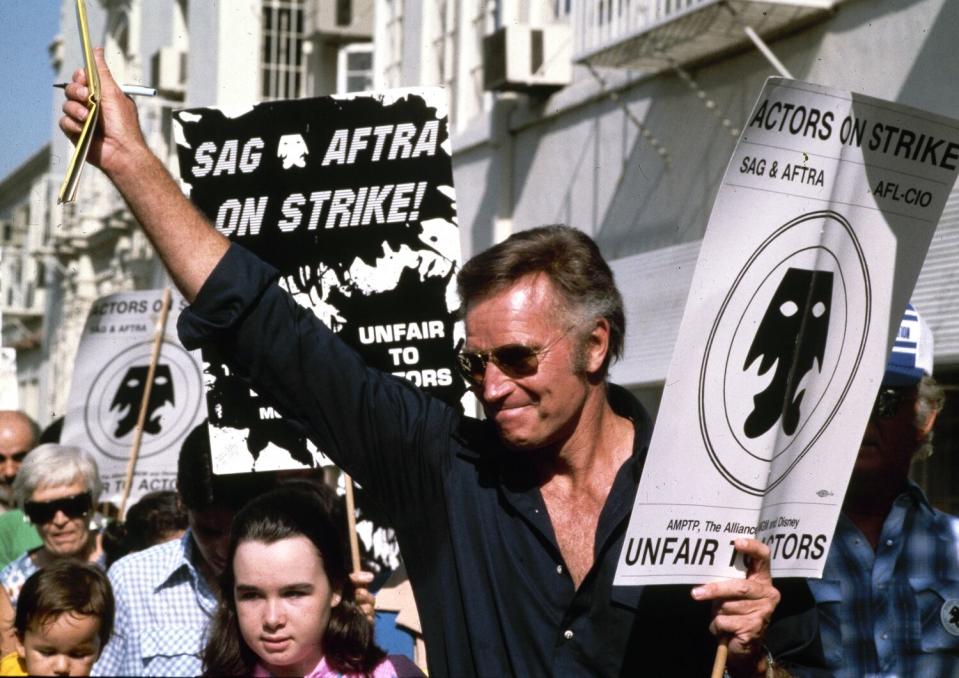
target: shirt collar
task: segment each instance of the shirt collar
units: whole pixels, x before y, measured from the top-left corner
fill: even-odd
[[[915,483],[911,480],[908,480],[906,489],[899,497],[910,501],[919,509],[926,513],[930,516],[934,515],[934,510],[923,490]]]
[[[191,531],[187,529],[181,538],[177,540],[178,548],[171,548],[167,553],[167,557],[157,568],[157,578],[154,589],[158,590],[177,581],[181,577],[185,575],[195,582],[201,577],[193,562],[199,555],[194,544]]]
[[[607,398],[611,408],[618,415],[630,419],[634,428],[634,438],[632,455],[618,471],[603,511],[604,515],[608,513],[611,520],[610,524],[614,525],[631,510],[637,485],[644,465],[652,428],[650,416],[636,398],[623,387],[613,384],[607,384]],[[498,477],[500,490],[517,507],[526,507],[535,513],[538,508],[545,517],[545,507],[532,469],[517,463],[517,455],[511,454],[499,443],[493,425],[485,425],[485,435],[492,436],[492,444],[480,446],[478,450],[474,448],[470,453],[484,456],[484,460],[491,463],[487,470],[491,471]],[[477,440],[474,436],[472,443],[476,447]]]
[[[634,480],[638,482],[643,468],[652,433],[652,421],[649,414],[636,397],[624,388],[615,384],[608,384],[608,402],[615,413],[628,419],[634,424],[634,440],[632,457],[626,463],[630,465]]]

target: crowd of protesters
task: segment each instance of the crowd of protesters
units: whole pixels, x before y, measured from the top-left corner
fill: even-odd
[[[0,675],[308,675],[312,676],[367,675],[420,675],[416,667],[400,656],[391,662],[373,640],[373,599],[366,587],[368,572],[349,572],[345,517],[337,495],[323,480],[322,472],[292,478],[270,473],[213,475],[206,422],[187,435],[178,454],[177,491],[148,492],[129,508],[123,520],[104,518],[117,512],[99,502],[101,485],[95,459],[80,448],[52,443],[37,445],[37,428],[20,412],[0,412],[0,450],[19,449],[11,480],[10,529],[21,525],[32,538],[20,539],[21,552],[0,571],[3,644]]]

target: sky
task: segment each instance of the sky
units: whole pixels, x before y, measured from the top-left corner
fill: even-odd
[[[0,181],[49,141],[53,132],[52,123],[53,74],[47,48],[59,31],[60,0],[0,0],[0,80],[3,84],[0,100]]]

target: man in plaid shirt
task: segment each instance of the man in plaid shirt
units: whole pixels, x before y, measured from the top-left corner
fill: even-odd
[[[959,519],[932,508],[922,490],[908,479],[911,461],[931,454],[931,430],[943,402],[943,390],[932,377],[932,334],[911,304],[906,310],[856,462],[822,580],[809,580],[820,615],[820,636],[827,661],[837,676],[959,676]]]

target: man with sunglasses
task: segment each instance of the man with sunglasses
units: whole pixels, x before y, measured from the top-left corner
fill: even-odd
[[[959,519],[933,509],[922,490],[909,479],[911,463],[931,455],[932,428],[943,403],[943,390],[932,377],[933,338],[929,328],[912,304],[907,307],[857,457],[822,579],[809,582],[819,610],[820,636],[828,666],[839,677],[880,676],[959,676]]]
[[[622,300],[594,241],[569,227],[547,227],[519,233],[465,265],[458,278],[467,334],[458,363],[487,415],[482,422],[424,394],[408,382],[370,369],[327,327],[276,285],[277,272],[216,232],[184,196],[141,136],[134,102],[120,92],[99,52],[95,54],[101,81],[101,122],[88,156],[119,189],[191,306],[179,318],[179,332],[186,347],[215,346],[279,411],[301,422],[319,448],[362,484],[367,498],[394,526],[421,614],[431,675],[700,675],[709,672],[716,649],[715,635],[729,638],[729,669],[746,676],[772,669],[761,645],[780,595],[770,582],[768,548],[752,539],[736,545],[752,561],[747,579],[697,586],[613,589],[612,581],[652,427],[646,411],[626,390],[607,383],[607,367],[622,351],[624,324]],[[87,114],[85,74],[78,70],[66,93],[61,129],[75,139]],[[803,605],[782,605],[793,613]]]

